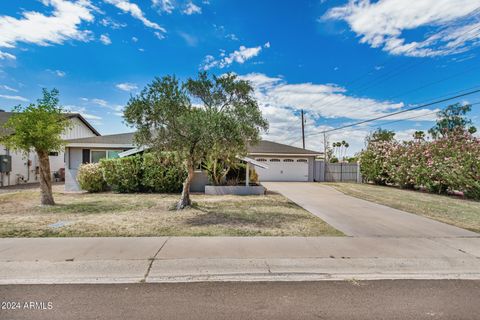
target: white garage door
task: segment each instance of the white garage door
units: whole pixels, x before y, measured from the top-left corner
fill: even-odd
[[[259,176],[259,181],[308,181],[308,160],[304,158],[256,158],[256,160],[266,164],[269,169],[265,169],[257,167],[255,169]]]

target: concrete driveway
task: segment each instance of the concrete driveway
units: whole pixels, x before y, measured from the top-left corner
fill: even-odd
[[[346,195],[328,186],[317,183],[293,182],[261,182],[268,190],[279,192],[294,202],[320,218],[347,235],[358,237],[362,236],[373,237],[479,237],[479,234],[413,214]]]

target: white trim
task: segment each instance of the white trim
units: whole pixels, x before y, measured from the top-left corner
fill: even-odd
[[[241,157],[237,156],[236,158],[244,161],[253,165],[264,169],[268,169],[268,166],[256,160],[246,157]]]
[[[249,153],[249,155],[256,156],[279,157],[278,156],[297,157],[313,157],[323,155],[323,153],[313,154],[292,154],[274,153]]]
[[[148,149],[148,147],[142,146],[143,147],[135,148],[131,149],[123,152],[119,154],[120,159],[121,158],[134,154],[141,152],[147,149]]]
[[[65,146],[67,147],[71,147],[90,148],[106,148],[110,149],[112,148],[127,149],[131,149],[135,147],[134,145],[128,144],[115,144],[101,143],[103,144],[97,143],[70,143]]]

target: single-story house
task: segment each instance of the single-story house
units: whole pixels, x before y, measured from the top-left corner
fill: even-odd
[[[32,151],[27,154],[20,152],[13,152],[0,143],[0,155],[1,161],[5,163],[0,170],[6,172],[0,172],[0,187],[26,183],[33,183],[39,181],[39,162],[36,153]],[[84,117],[77,113],[66,113],[65,115],[71,123],[71,128],[61,136],[64,140],[71,139],[101,136],[100,134]],[[61,178],[65,162],[64,156],[64,152],[51,152],[49,157],[50,163],[50,168],[53,179],[54,176]],[[0,110],[0,135],[12,134],[15,133],[2,127],[14,113]],[[9,161],[9,165],[5,164]]]
[[[258,144],[249,146],[248,151],[248,157],[262,163],[265,163],[267,168],[258,167],[255,169],[259,177],[260,182],[265,181],[314,181],[315,172],[315,158],[324,154],[317,152],[270,141],[262,140]],[[68,191],[76,191],[80,190],[76,177],[79,166],[83,163],[94,163],[99,161],[104,158],[118,158],[120,153],[137,148],[135,147],[133,139],[134,133],[118,134],[80,138],[67,140],[65,152],[65,189]],[[195,175],[191,190],[197,192],[203,192],[208,181],[206,175],[199,169]]]

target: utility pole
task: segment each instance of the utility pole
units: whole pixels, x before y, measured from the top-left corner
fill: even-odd
[[[324,148],[324,168],[323,172],[324,174],[323,181],[326,181],[327,162],[330,159],[327,159],[327,144],[326,133],[324,132],[323,131]]]
[[[301,113],[301,117],[302,125],[301,123],[302,135],[303,149],[305,149],[305,141],[304,124],[304,112],[302,108]]]

